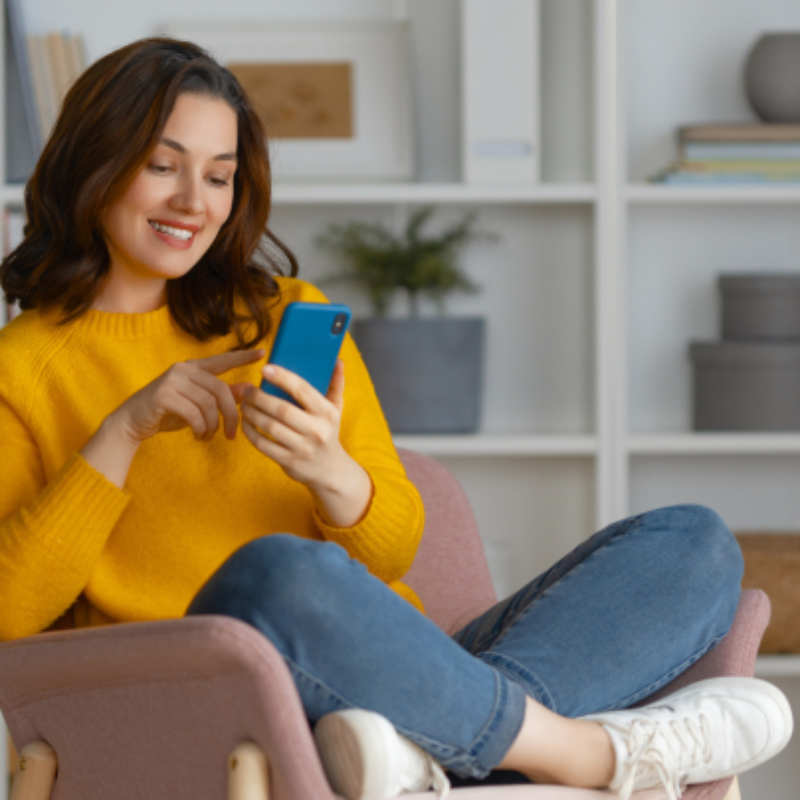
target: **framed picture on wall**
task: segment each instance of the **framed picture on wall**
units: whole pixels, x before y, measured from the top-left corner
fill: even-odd
[[[402,181],[414,178],[414,167],[407,24],[401,21],[377,22],[286,23],[282,21],[241,25],[218,25],[178,22],[163,26],[164,34],[193,42],[208,50],[238,77],[267,128],[275,181],[306,180],[389,180]]]

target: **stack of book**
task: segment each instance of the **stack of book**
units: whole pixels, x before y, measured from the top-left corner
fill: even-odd
[[[26,40],[26,54],[32,81],[38,126],[44,140],[51,131],[68,90],[85,68],[86,62],[82,36],[65,33],[52,33],[45,36],[27,35]]]
[[[783,184],[800,182],[800,124],[745,124],[718,124],[685,126],[678,130],[680,161],[654,176],[652,180],[659,183],[690,185]]]
[[[86,67],[86,56],[82,37],[68,32],[55,32],[44,35],[35,35],[27,33],[24,27],[21,0],[6,0],[7,45],[10,49],[12,58],[9,68],[11,110],[21,107],[26,125],[28,142],[33,158],[37,157],[52,129],[64,99],[69,88]],[[15,131],[11,130],[9,134],[13,140]],[[16,170],[10,168],[9,173],[13,174]]]

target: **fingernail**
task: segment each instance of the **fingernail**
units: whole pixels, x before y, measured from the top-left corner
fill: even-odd
[[[270,365],[266,365],[263,370],[263,374],[270,377],[274,376],[276,373],[276,371],[274,367]]]

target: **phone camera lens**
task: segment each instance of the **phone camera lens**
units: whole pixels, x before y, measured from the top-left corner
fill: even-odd
[[[332,329],[332,334],[339,334],[343,331],[346,320],[346,314],[338,314],[335,318],[333,322]]]

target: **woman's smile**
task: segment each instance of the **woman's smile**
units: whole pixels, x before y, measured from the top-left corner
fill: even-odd
[[[190,248],[197,232],[200,230],[200,226],[172,221],[153,220],[149,220],[149,224],[153,230],[156,236],[170,246],[179,249],[186,249]]]

